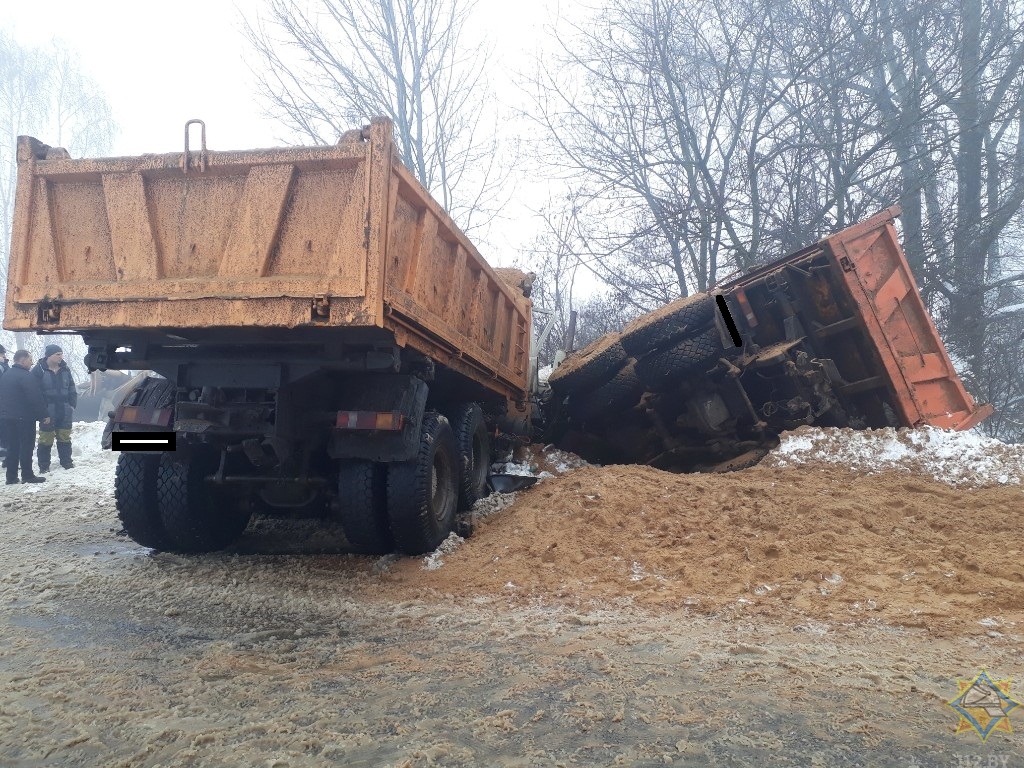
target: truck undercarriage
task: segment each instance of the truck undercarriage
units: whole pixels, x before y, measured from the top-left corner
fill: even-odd
[[[150,546],[191,551],[221,548],[240,534],[252,513],[327,517],[340,521],[357,552],[389,552],[396,546],[393,517],[407,517],[401,548],[410,553],[432,550],[454,528],[468,534],[466,512],[485,492],[493,442],[516,408],[413,351],[373,344],[325,345],[337,354],[330,363],[323,344],[277,346],[263,341],[246,344],[122,344],[102,344],[92,337],[93,361],[103,353],[107,361],[150,369],[161,375],[148,378],[114,411],[105,438],[108,445],[115,435],[175,432],[175,451],[160,454],[125,452],[119,457],[116,487],[124,525],[137,540]]]

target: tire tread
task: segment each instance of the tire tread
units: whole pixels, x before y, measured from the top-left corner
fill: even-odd
[[[478,468],[473,465],[474,456],[473,443],[475,436],[483,441],[485,455],[489,468],[490,460],[490,435],[487,429],[482,410],[476,402],[460,404],[450,420],[458,447],[460,460],[459,495],[459,511],[470,511],[475,503],[489,494],[485,472],[482,484],[474,483]]]
[[[250,515],[232,507],[229,503],[216,504],[211,497],[212,491],[204,487],[203,475],[212,468],[204,456],[193,456],[188,463],[175,461],[172,453],[161,454],[157,478],[157,498],[161,520],[173,550],[186,553],[196,553],[220,550],[232,542],[244,531]]]
[[[151,454],[121,453],[117,461],[114,486],[116,507],[119,520],[131,539],[143,546],[161,550],[168,548],[169,539],[163,527],[157,503],[156,481],[159,457]]]
[[[458,476],[458,449],[448,419],[435,412],[428,412],[424,415],[417,455],[413,460],[390,464],[388,472],[387,506],[392,534],[399,550],[408,555],[424,554],[437,548],[453,529],[457,504]],[[452,479],[456,493],[444,522],[438,523],[430,509],[431,475],[434,453],[439,450],[447,451],[455,474]]]
[[[387,466],[369,461],[352,460],[342,462],[339,466],[338,486],[341,508],[337,515],[347,540],[354,551],[360,554],[377,555],[389,553],[394,550],[394,540],[389,527],[386,504]]]
[[[618,334],[607,334],[596,341],[571,355],[557,368],[552,372],[548,380],[550,385],[558,392],[564,394],[591,390],[611,379],[627,360],[628,356],[618,339]]]
[[[621,337],[621,343],[625,351],[633,357],[639,357],[646,353],[676,342],[683,337],[695,334],[707,326],[714,318],[715,302],[710,294],[700,293],[676,300],[659,309],[635,319],[624,328]]]
[[[582,421],[597,419],[607,413],[612,413],[634,405],[643,393],[644,385],[636,373],[636,361],[631,359],[612,379],[591,392],[574,399],[570,402],[570,412],[573,417]]]
[[[685,339],[666,349],[646,355],[637,362],[636,371],[641,380],[654,391],[660,391],[677,380],[695,372],[711,360],[722,354],[723,350],[717,329],[713,326],[702,333]]]

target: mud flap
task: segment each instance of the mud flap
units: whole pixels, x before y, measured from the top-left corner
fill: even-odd
[[[393,432],[374,430],[348,430],[335,428],[331,432],[328,454],[332,459],[361,459],[377,462],[398,462],[410,460],[418,451],[422,424],[429,386],[422,380],[413,376],[368,376],[349,382],[339,398],[340,410],[383,412],[400,412],[404,418],[403,429]]]

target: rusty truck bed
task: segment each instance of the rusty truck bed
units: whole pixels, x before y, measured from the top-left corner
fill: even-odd
[[[833,360],[840,378],[833,383],[842,398],[852,400],[874,428],[888,425],[895,419],[901,427],[927,425],[958,430],[970,429],[994,412],[990,404],[977,404],[965,389],[921,297],[897,237],[894,221],[901,211],[895,206],[724,286],[718,291],[727,297],[742,332],[763,346],[785,342],[799,335],[807,338],[819,356]],[[886,403],[893,414],[883,413],[881,405]]]
[[[178,329],[197,340],[206,328],[258,336],[263,329],[304,329],[296,338],[342,338],[353,329],[382,329],[401,346],[410,346],[513,401],[526,398],[530,301],[499,278],[468,239],[397,159],[390,121],[380,119],[361,131],[350,131],[334,146],[219,152],[204,149],[167,154],[123,158],[75,159],[30,137],[19,138],[17,190],[4,327],[10,330],[93,332],[121,328],[166,335]]]

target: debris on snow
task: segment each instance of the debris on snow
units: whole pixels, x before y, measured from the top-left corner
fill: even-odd
[[[465,542],[464,538],[452,532],[438,547],[438,548],[423,558],[423,569],[430,571],[441,567],[444,563],[441,557],[452,553],[457,549]]]

